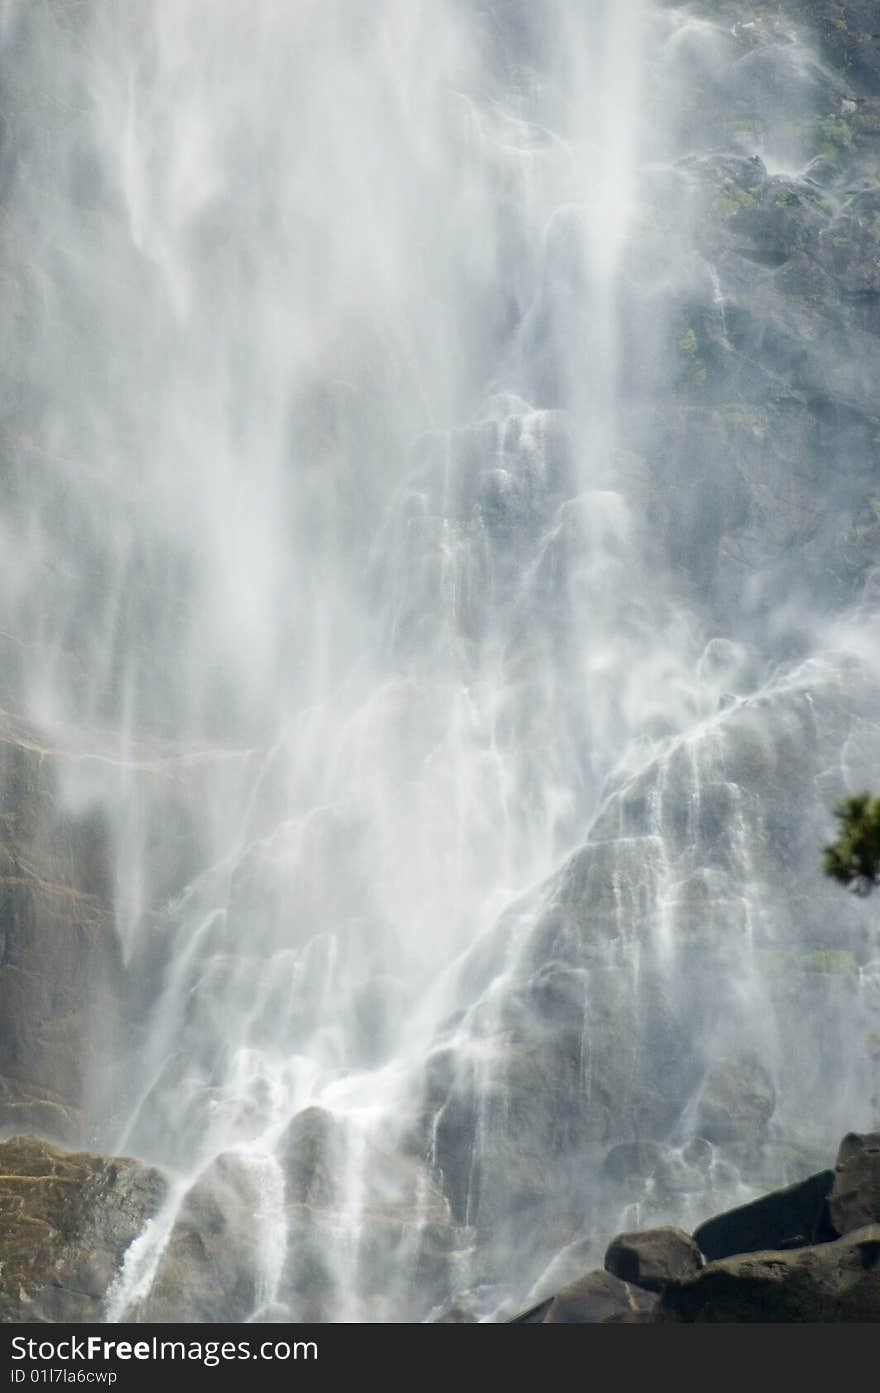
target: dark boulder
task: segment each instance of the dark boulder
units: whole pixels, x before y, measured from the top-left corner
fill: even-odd
[[[655,1316],[652,1310],[631,1310],[607,1317],[602,1323],[609,1324],[655,1324]]]
[[[799,1248],[835,1237],[827,1224],[826,1203],[834,1178],[833,1172],[826,1170],[792,1186],[774,1192],[707,1220],[694,1231],[694,1240],[708,1261],[761,1250]]]
[[[671,1280],[682,1279],[695,1275],[702,1266],[700,1251],[692,1238],[678,1227],[664,1227],[644,1231],[618,1234],[612,1241],[605,1254],[605,1270],[625,1282],[650,1291],[661,1292]]]
[[[842,1235],[866,1225],[880,1223],[880,1132],[866,1134],[851,1133],[844,1137],[838,1153],[828,1205],[831,1223],[835,1232]]]
[[[670,1283],[660,1297],[656,1313],[657,1322],[726,1322],[795,1323],[880,1322],[880,1224],[860,1229],[836,1241],[791,1251],[766,1251],[740,1255],[709,1264],[698,1275],[685,1281]]]
[[[553,1299],[541,1323],[602,1323],[614,1317],[652,1311],[657,1296],[620,1279],[608,1272],[592,1271],[567,1286]]]
[[[543,1323],[556,1299],[552,1297],[543,1301],[512,1318],[509,1323]]]

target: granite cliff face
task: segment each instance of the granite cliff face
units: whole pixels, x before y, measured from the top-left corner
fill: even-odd
[[[87,1158],[9,1141],[6,1211],[20,1216],[4,1319],[94,1319],[131,1241],[152,1215],[151,1283],[131,1281],[114,1310],[141,1319],[353,1318],[499,1316],[576,1282],[555,1308],[645,1311],[643,1248],[584,1278],[585,1256],[621,1229],[694,1229],[706,1215],[819,1169],[844,1129],[877,1125],[880,986],[875,910],[824,884],[817,863],[834,796],[880,780],[880,475],[880,29],[870,0],[598,6],[590,28],[548,3],[480,4],[446,38],[467,54],[468,110],[443,106],[454,83],[444,67],[409,124],[423,144],[397,146],[398,114],[358,85],[379,59],[365,34],[316,32],[330,96],[304,81],[305,102],[326,121],[331,154],[295,186],[240,196],[251,127],[278,178],[303,157],[301,129],[286,130],[289,76],[262,47],[266,113],[226,124],[198,83],[181,92],[188,28],[133,26],[132,109],[95,56],[118,52],[98,9],[12,6],[5,34],[10,112],[0,146],[1,260],[12,307],[1,379],[0,506],[8,555],[0,637],[0,1128],[93,1148]],[[668,1319],[739,1319],[759,1301],[795,1320],[824,1303],[843,1320],[874,1307],[873,1277],[851,1310],[835,1293],[874,1262],[876,1214],[789,1251],[771,1224],[773,1258],[731,1250],[663,1288]],[[307,361],[276,349],[356,294],[362,298]],[[360,214],[331,236],[331,192],[355,182]],[[595,207],[628,208],[609,246],[595,245]],[[384,178],[355,140],[360,119],[387,153]],[[27,1188],[27,1167],[51,1180],[45,1213]],[[331,108],[339,93],[367,110],[341,122]],[[107,154],[116,99],[127,143]],[[66,101],[42,101],[49,69]],[[110,1159],[127,1148],[161,1168]],[[318,211],[302,231],[303,188]],[[216,136],[213,164],[193,131]]]
[[[560,1236],[595,1227],[616,1203],[629,1220],[692,1221],[738,1187],[784,1180],[821,1151],[816,1098],[829,1099],[838,1131],[854,1107],[869,1125],[877,1110],[877,944],[875,920],[822,882],[815,863],[835,794],[872,776],[878,754],[873,728],[878,449],[880,92],[876,78],[877,26],[859,6],[702,4],[676,9],[681,92],[676,160],[640,172],[640,210],[625,248],[618,309],[627,370],[621,409],[626,449],[615,478],[632,507],[638,542],[620,551],[631,571],[662,556],[675,571],[681,610],[716,632],[699,659],[715,698],[682,738],[609,777],[587,843],[563,865],[528,933],[517,933],[528,907],[501,920],[485,960],[511,942],[506,991],[472,1018],[473,1062],[437,1051],[426,1095],[434,1154],[460,1213],[495,1234],[513,1209],[510,1231],[544,1227],[546,1175],[553,1174]],[[648,583],[620,626],[663,626]],[[561,534],[554,611],[564,614],[573,580],[564,572],[572,537]],[[586,1156],[597,1180],[591,1209],[576,1178]],[[849,1080],[842,1093],[832,1076],[845,1057]],[[497,1175],[508,1176],[513,1198],[498,1196]],[[556,267],[556,282],[570,289],[577,276]],[[642,99],[661,101],[648,80]]]

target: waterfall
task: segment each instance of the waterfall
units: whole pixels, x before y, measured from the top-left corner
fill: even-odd
[[[878,973],[869,909],[822,885],[817,860],[834,794],[877,780],[877,645],[863,562],[840,561],[845,531],[868,494],[869,340],[794,352],[813,289],[794,288],[769,332],[754,307],[780,304],[795,270],[773,219],[799,215],[824,278],[844,198],[804,179],[834,82],[798,25],[730,26],[711,9],[638,0],[297,0],[144,0],[130,6],[2,0],[0,24],[10,106],[0,149],[4,281],[2,706],[50,751],[64,813],[100,826],[113,909],[114,1010],[93,1012],[85,1108],[92,1144],[166,1168],[173,1198],[131,1252],[108,1305],[111,1317],[318,1320],[440,1319],[456,1301],[480,1320],[508,1315],[623,1220],[691,1222],[791,1169],[869,1117]],[[227,1285],[189,1305],[185,1237],[212,1213],[229,1256]],[[790,75],[786,92],[760,76],[772,58]]]

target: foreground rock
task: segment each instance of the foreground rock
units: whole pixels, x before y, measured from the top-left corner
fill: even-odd
[[[670,1283],[660,1298],[654,1318],[659,1322],[743,1322],[780,1323],[877,1322],[880,1318],[880,1224],[859,1229],[833,1242],[787,1251],[769,1251],[731,1257],[708,1265],[700,1274],[686,1281]]]
[[[844,1235],[865,1225],[880,1223],[880,1132],[863,1135],[850,1133],[843,1139],[838,1153],[832,1187],[828,1202],[828,1207],[831,1223],[838,1234]]]
[[[826,1201],[831,1189],[835,1173],[826,1170],[803,1181],[712,1218],[694,1230],[694,1240],[709,1261],[764,1249],[785,1249],[801,1247],[838,1236],[828,1225]]]
[[[654,1295],[620,1279],[608,1272],[593,1271],[567,1286],[547,1306],[540,1317],[541,1323],[604,1323],[624,1316],[645,1315],[651,1311],[657,1299]]]
[[[680,1229],[667,1227],[647,1231],[619,1234],[609,1245],[605,1258],[605,1270],[592,1270],[570,1283],[557,1294],[518,1316],[513,1323],[646,1323],[652,1320],[658,1294],[673,1280],[689,1278],[700,1270],[702,1257],[693,1239]]]
[[[697,1228],[692,1239],[679,1229],[665,1228],[618,1235],[607,1248],[604,1273],[591,1272],[517,1319],[525,1323],[659,1322],[714,1323],[880,1322],[880,1133],[849,1134],[841,1141],[835,1170],[826,1170],[708,1220]]]
[[[678,1228],[666,1227],[642,1232],[619,1234],[610,1244],[605,1256],[605,1270],[623,1280],[648,1291],[661,1292],[672,1280],[685,1279],[697,1274],[702,1265],[701,1253],[694,1239]]]
[[[167,1189],[162,1174],[131,1159],[110,1158],[92,1153],[67,1152],[34,1137],[20,1136],[0,1144],[0,1322],[96,1322],[102,1318],[105,1297],[121,1266],[125,1251],[160,1205]]]

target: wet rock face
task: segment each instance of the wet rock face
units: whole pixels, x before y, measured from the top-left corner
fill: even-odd
[[[452,1215],[448,1200],[432,1180],[426,1166],[414,1156],[385,1150],[372,1140],[354,1135],[344,1122],[321,1107],[312,1106],[295,1115],[283,1133],[277,1147],[288,1202],[325,1210],[348,1203],[350,1183],[354,1177],[358,1190],[356,1203],[367,1210],[393,1212],[421,1223],[448,1224]]]
[[[286,1174],[288,1193],[291,1199],[299,1203],[326,1207],[338,1199],[345,1178],[340,1173],[344,1164],[345,1142],[344,1130],[331,1114],[318,1107],[311,1107],[297,1114],[285,1130],[278,1146],[279,1157]]]
[[[759,1059],[748,1053],[731,1059],[716,1062],[710,1069],[698,1099],[695,1125],[698,1134],[714,1144],[732,1143],[745,1149],[757,1147],[764,1139],[776,1105],[775,1092],[771,1078]]]
[[[352,1134],[343,1121],[317,1106],[296,1114],[278,1142],[276,1155],[230,1152],[221,1154],[203,1171],[182,1199],[149,1292],[126,1311],[126,1318],[137,1322],[246,1320],[272,1318],[318,1321],[338,1319],[419,1320],[451,1300],[455,1262],[466,1252],[471,1236],[453,1221],[448,1202],[432,1182],[427,1169],[414,1157],[396,1154]]]
[[[278,1298],[303,1319],[336,1319],[342,1290],[348,1289],[350,1319],[424,1319],[432,1307],[440,1307],[453,1296],[455,1264],[473,1243],[473,1236],[456,1221],[448,1200],[434,1182],[428,1168],[415,1156],[397,1153],[353,1132],[326,1111],[314,1106],[294,1116],[279,1142],[278,1152],[284,1176],[288,1236]]]
[[[573,1158],[589,1149],[642,1148],[638,1165],[618,1154],[632,1196],[640,1172],[656,1201],[658,1170],[649,1147],[704,1139],[749,1177],[791,1178],[767,1162],[774,1146],[796,1135],[836,1046],[810,1040],[810,1022],[840,1041],[860,1010],[854,965],[871,959],[863,926],[820,882],[816,866],[847,740],[865,741],[863,767],[874,768],[877,746],[868,732],[874,679],[837,654],[817,660],[801,691],[761,690],[769,671],[756,658],[745,681],[719,681],[717,721],[607,792],[604,809],[548,894],[548,907],[511,976],[500,1024],[478,1030],[480,1066],[463,1061],[445,1081],[429,1079],[437,1163],[455,1210],[490,1228],[503,1204],[491,1176],[508,1175],[510,1207],[521,1215],[541,1209],[542,1169],[552,1167],[560,1196],[578,1192]],[[880,91],[876,6],[805,0],[737,6],[706,0],[686,12],[703,19],[679,30],[681,123],[668,164],[643,170],[619,308],[627,369],[620,425],[625,444],[642,463],[653,531],[711,630],[753,642],[757,654],[808,649],[800,624],[868,599],[865,618],[876,611],[878,433],[875,386],[880,377]],[[573,298],[566,267],[577,238],[558,227],[548,271],[562,301]],[[744,1054],[743,1042],[762,1035],[764,1010],[782,1032]],[[865,1027],[853,1049],[866,1076]],[[745,1026],[741,999],[764,1003]],[[646,375],[658,388],[651,404],[640,393]],[[650,101],[653,66],[648,62],[644,97]]]
[[[845,598],[853,559],[841,557],[841,543],[861,494],[870,490],[877,447],[871,424],[878,355],[876,182],[880,163],[880,41],[871,5],[799,0],[731,7],[714,0],[688,7],[697,22],[686,27],[678,87],[682,110],[675,169],[646,178],[642,191],[655,231],[640,229],[631,251],[634,267],[642,261],[643,243],[658,237],[657,264],[679,266],[658,293],[646,285],[633,306],[633,350],[646,293],[654,296],[667,369],[663,402],[644,422],[643,449],[672,487],[669,541],[700,588],[712,594],[721,620],[748,610],[749,578],[766,577],[766,593],[777,597],[795,582],[816,604]],[[708,480],[687,498],[683,472],[695,458],[705,458]],[[805,556],[785,559],[792,543],[821,558],[825,576],[810,578]]]
[[[265,1266],[261,1248],[270,1241],[265,1225],[260,1226],[261,1190],[266,1177],[243,1157],[225,1153],[216,1159],[191,1188],[182,1205],[147,1296],[125,1313],[127,1319],[144,1322],[247,1320],[258,1306],[259,1275]]]
[[[0,991],[4,1004],[0,1028],[0,1130],[32,1130],[71,1142],[81,1135],[85,1083],[95,1059],[96,1028],[113,1014],[118,983],[118,954],[113,924],[109,848],[99,819],[67,815],[58,808],[53,755],[40,747],[37,734],[0,717],[0,815],[3,835],[0,850]]]
[[[854,91],[875,93],[880,80],[880,34],[878,30],[876,7],[872,0],[802,0],[793,8],[802,10],[805,19],[815,26],[823,54],[828,62],[845,74]]]
[[[684,161],[682,199],[690,199],[694,237],[691,262],[705,271],[705,285],[694,270],[691,285],[677,292],[667,314],[667,364],[676,375],[660,408],[641,423],[641,448],[654,459],[670,505],[668,545],[712,603],[720,623],[746,619],[758,595],[798,586],[813,603],[846,600],[850,566],[841,554],[841,538],[870,483],[870,461],[875,459],[873,387],[880,359],[876,305],[877,220],[869,205],[874,195],[845,188],[831,194],[806,177],[769,175],[760,157],[710,155]],[[790,550],[799,545],[824,560],[826,574],[820,583]],[[706,460],[706,478],[688,494],[684,478],[694,457]]]
[[[7,1322],[96,1322],[102,1318],[106,1295],[120,1269],[126,1249],[160,1207],[167,1188],[162,1174],[133,1160],[64,1151],[32,1136],[19,1136],[0,1144],[0,1318]]]

